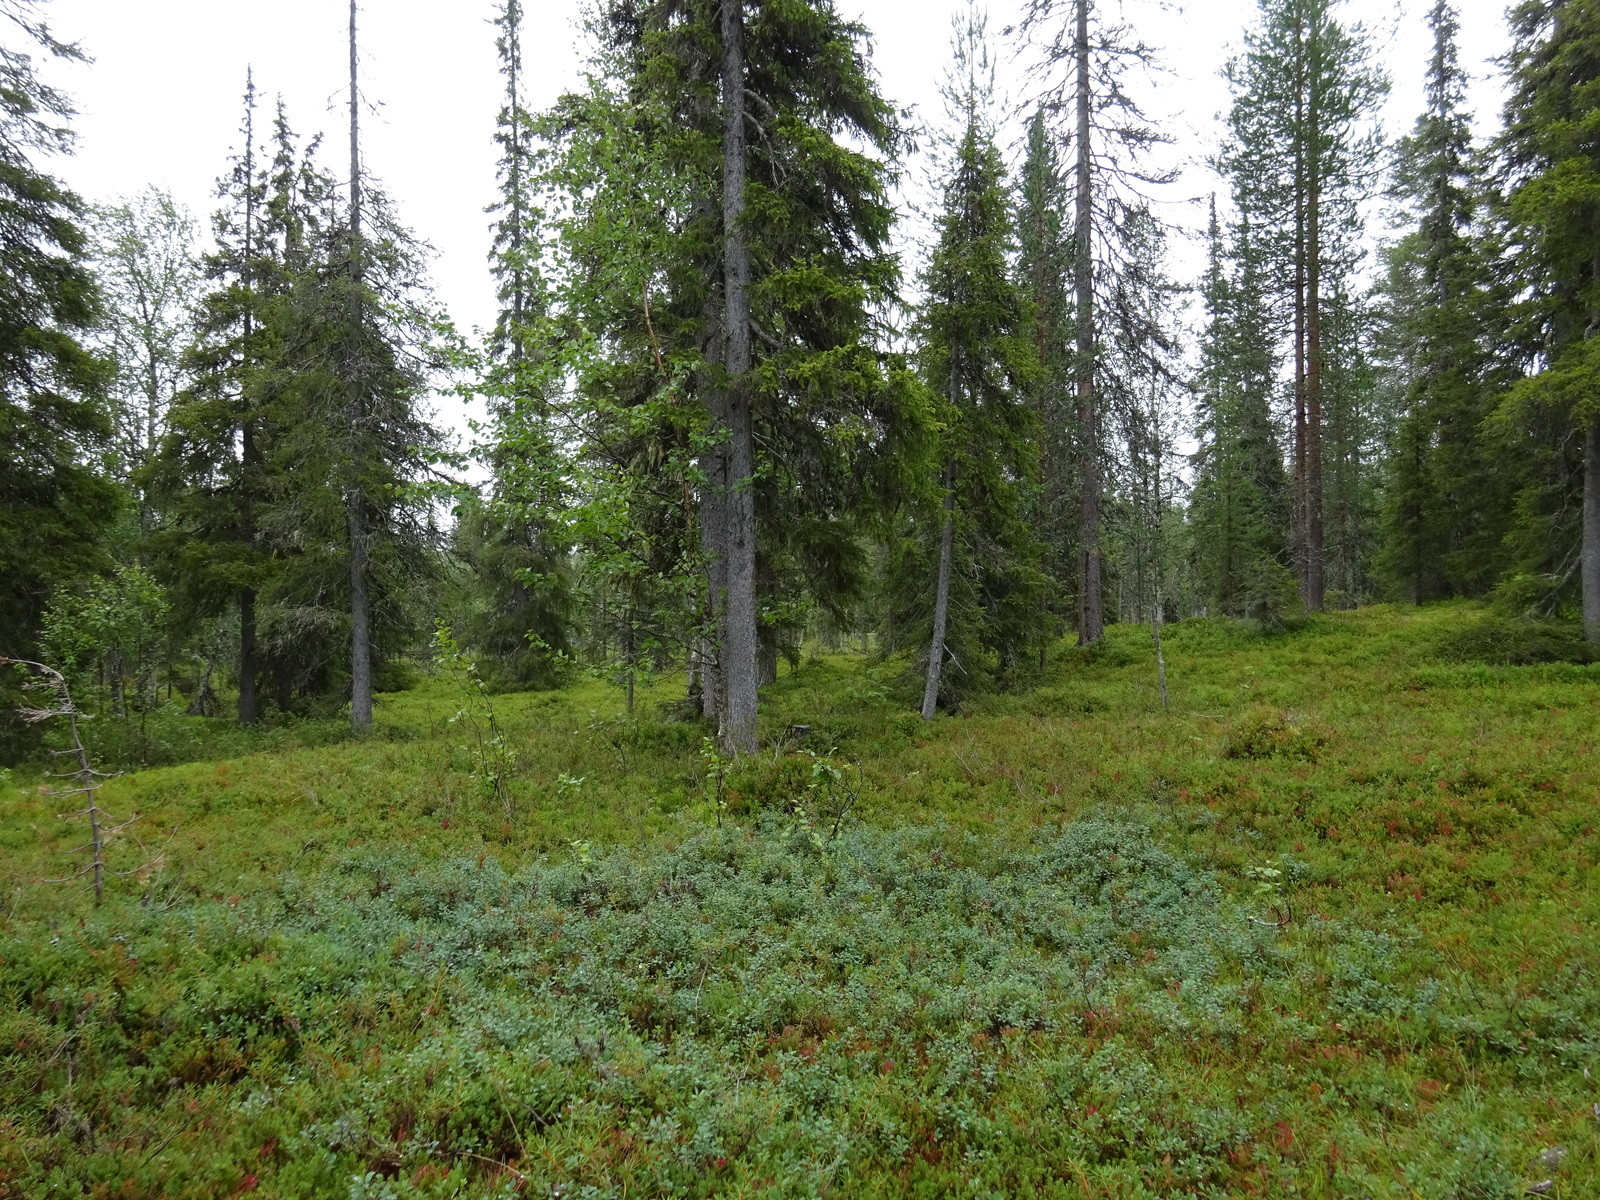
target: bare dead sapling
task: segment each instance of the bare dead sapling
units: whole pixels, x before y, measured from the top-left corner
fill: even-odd
[[[137,819],[138,813],[120,822],[99,805],[98,791],[114,774],[94,769],[81,734],[80,722],[87,717],[76,709],[67,681],[59,671],[38,662],[0,657],[0,666],[17,666],[30,676],[24,687],[30,692],[47,694],[48,698],[42,706],[21,708],[22,718],[33,725],[57,718],[65,722],[70,745],[53,753],[67,758],[73,763],[69,770],[51,775],[72,785],[50,789],[51,797],[78,796],[85,807],[58,815],[60,819],[82,818],[88,821],[90,840],[67,853],[88,853],[90,859],[80,870],[48,882],[67,883],[92,875],[96,904],[102,902],[106,870],[105,851],[110,839]]]

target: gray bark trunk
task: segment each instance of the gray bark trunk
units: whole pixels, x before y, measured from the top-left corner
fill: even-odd
[[[1321,241],[1319,99],[1314,89],[1308,91],[1307,186],[1306,415],[1306,603],[1313,612],[1323,610],[1325,595],[1323,493],[1322,390],[1321,274],[1320,269]]]
[[[1582,605],[1585,637],[1591,643],[1600,645],[1600,421],[1594,421],[1586,430],[1585,439],[1581,566]]]
[[[372,684],[370,630],[370,606],[367,575],[368,546],[360,464],[365,427],[364,405],[359,378],[359,364],[355,361],[357,328],[362,317],[360,295],[362,276],[360,260],[361,208],[357,71],[357,0],[351,0],[349,7],[349,123],[350,151],[349,214],[352,344],[347,368],[352,439],[351,486],[347,501],[351,618],[351,659],[352,727],[359,731],[370,727],[372,719]]]
[[[1306,176],[1306,158],[1308,146],[1303,135],[1305,119],[1305,77],[1304,55],[1296,58],[1294,129],[1294,279],[1294,440],[1292,456],[1293,490],[1291,525],[1291,549],[1300,596],[1303,601],[1309,601],[1308,571],[1307,492],[1308,429],[1306,408],[1307,390],[1307,331]],[[1297,22],[1296,31],[1297,52],[1302,32]]]
[[[742,0],[724,0],[722,9],[724,133],[723,162],[724,299],[726,322],[726,368],[729,378],[728,405],[728,487],[726,493],[726,621],[721,654],[726,701],[725,745],[737,753],[753,753],[757,748],[758,692],[759,682],[756,589],[753,418],[748,376],[751,364],[749,291],[751,268],[744,227],[746,158]]]
[[[258,719],[257,684],[258,660],[255,607],[256,594],[252,589],[245,589],[239,594],[240,648],[238,677],[239,693],[237,708],[237,723],[245,726],[254,725]]]
[[[239,690],[237,721],[242,727],[257,724],[259,713],[257,690],[258,655],[254,589],[245,588],[238,595],[240,627]],[[241,383],[240,402],[241,479],[243,537],[249,550],[254,550],[255,539],[253,500],[259,458],[255,444],[249,385]],[[255,194],[251,186],[245,188],[244,264],[241,272],[247,300],[243,318],[243,328],[246,356],[253,354],[253,286]],[[253,73],[248,77],[252,102],[246,117],[245,170],[247,181],[255,178],[253,155]]]
[[[931,721],[936,713],[943,666],[946,655],[949,597],[953,556],[954,518],[954,481],[952,468],[947,464],[944,474],[945,492],[944,510],[945,518],[941,534],[933,627],[921,713],[923,721]]]
[[[726,503],[728,480],[727,446],[725,436],[703,451],[699,463],[704,479],[699,501],[699,532],[706,569],[706,606],[703,616],[703,632],[699,644],[700,699],[702,716],[716,727],[720,741],[725,722],[726,710],[721,662],[723,637],[726,621]],[[704,388],[711,430],[725,433],[727,426],[726,398],[716,377],[716,368],[723,360],[722,332],[724,316],[716,288],[704,306],[704,322],[711,334],[703,348],[709,367]]]
[[[1082,456],[1079,532],[1081,550],[1079,622],[1079,644],[1097,643],[1103,635],[1102,574],[1100,538],[1100,504],[1101,472],[1095,370],[1095,311],[1093,287],[1093,234],[1090,72],[1088,26],[1090,0],[1077,0],[1075,49],[1077,131],[1075,217],[1076,385]]]

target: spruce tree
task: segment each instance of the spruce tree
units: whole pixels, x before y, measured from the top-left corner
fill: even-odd
[[[808,596],[838,602],[864,578],[859,516],[870,507],[888,445],[917,420],[908,389],[874,346],[878,315],[896,286],[885,163],[901,139],[892,108],[875,92],[864,54],[865,31],[819,0],[790,4],[699,1],[615,6],[598,18],[600,56],[589,92],[565,99],[549,119],[559,145],[550,176],[572,213],[561,225],[563,272],[559,320],[583,312],[583,326],[603,335],[579,370],[583,400],[596,414],[588,444],[618,471],[644,456],[664,483],[693,458],[689,514],[708,583],[698,670],[702,696],[726,746],[753,749],[763,638]],[[612,512],[658,513],[675,540],[686,522],[665,524],[669,496],[658,493],[649,505],[612,505]]]
[[[419,409],[433,369],[444,364],[437,343],[442,323],[427,301],[421,247],[397,219],[386,196],[366,174],[361,147],[357,4],[350,0],[348,27],[348,181],[341,219],[327,219],[320,263],[294,285],[290,345],[298,373],[288,389],[300,416],[284,445],[312,485],[303,493],[303,515],[314,527],[342,508],[344,536],[336,541],[343,561],[349,654],[348,665],[352,727],[360,732],[371,726],[375,665],[396,647],[385,638],[410,623],[402,599],[428,576],[429,550],[440,539],[428,499],[417,491],[443,450],[443,438]]]
[[[1276,592],[1272,581],[1288,568],[1288,508],[1281,442],[1271,412],[1278,362],[1275,350],[1279,328],[1271,315],[1262,277],[1265,266],[1247,220],[1233,230],[1231,243],[1225,242],[1213,199],[1209,228],[1208,266],[1200,288],[1206,318],[1200,341],[1200,370],[1194,382],[1199,440],[1190,509],[1195,567],[1206,602],[1221,615],[1260,616]]]
[[[234,608],[238,627],[238,722],[253,725],[260,715],[258,685],[262,669],[257,601],[272,571],[273,554],[262,538],[261,521],[277,489],[265,472],[263,450],[274,422],[263,412],[288,369],[281,359],[281,302],[299,262],[308,200],[301,192],[302,170],[281,101],[274,121],[272,158],[263,158],[256,126],[257,95],[252,74],[247,76],[239,146],[229,171],[216,184],[220,205],[212,219],[214,249],[201,260],[202,289],[195,301],[182,368],[188,384],[173,398],[159,455],[146,467],[144,484],[164,518],[150,540],[158,571],[177,601],[179,622],[193,632],[199,622]]]
[[[1446,0],[1437,0],[1427,18],[1435,42],[1426,73],[1426,108],[1396,154],[1394,192],[1408,211],[1412,227],[1390,252],[1383,343],[1391,349],[1389,367],[1403,393],[1385,493],[1379,570],[1415,604],[1441,595],[1482,592],[1493,580],[1510,505],[1509,463],[1498,462],[1479,430],[1495,399],[1482,297],[1489,280],[1474,226],[1481,183],[1476,177],[1470,131],[1464,108],[1465,77],[1456,57],[1457,16]]]
[[[1050,585],[1044,602],[1057,612],[1072,611],[1077,590],[1077,522],[1070,506],[1078,493],[1077,472],[1080,462],[1073,397],[1073,244],[1063,217],[1071,206],[1056,139],[1052,136],[1044,110],[1039,107],[1028,124],[1025,158],[1021,170],[1017,219],[1018,279],[1027,297],[1026,313],[1037,366],[1030,386],[1039,427],[1039,476],[1031,517],[1043,550],[1042,566]],[[1040,639],[1040,652],[1044,655],[1047,639]]]
[[[1360,202],[1371,190],[1379,148],[1375,114],[1387,83],[1371,62],[1371,48],[1363,28],[1341,24],[1333,14],[1334,0],[1260,0],[1260,26],[1246,35],[1244,53],[1226,67],[1234,98],[1228,117],[1228,139],[1217,164],[1232,181],[1235,203],[1273,257],[1292,343],[1292,459],[1294,551],[1302,598],[1313,610],[1322,608],[1325,586],[1324,473],[1324,378],[1329,349],[1324,345],[1329,301],[1355,266],[1360,254]]]
[[[110,365],[85,348],[85,339],[98,320],[99,300],[86,257],[85,207],[79,198],[36,164],[39,157],[70,152],[73,137],[66,124],[72,113],[68,99],[37,77],[30,49],[60,60],[82,60],[80,49],[55,39],[26,0],[0,0],[0,23],[7,41],[0,56],[0,224],[6,229],[0,247],[0,441],[0,653],[24,658],[33,652],[40,616],[54,587],[95,574],[109,566],[101,536],[120,508],[119,490],[91,465],[113,433],[105,404]]]
[[[1527,0],[1511,12],[1513,44],[1505,60],[1511,88],[1497,150],[1500,165],[1501,217],[1517,281],[1525,290],[1511,347],[1528,367],[1530,376],[1513,387],[1495,415],[1499,427],[1531,434],[1541,462],[1518,496],[1516,521],[1508,535],[1517,551],[1516,569],[1532,577],[1538,594],[1524,599],[1559,605],[1575,577],[1586,638],[1600,644],[1600,357],[1600,137],[1600,5],[1597,0]]]
[[[1116,502],[1109,521],[1108,556],[1120,620],[1149,621],[1160,654],[1159,630],[1164,601],[1172,596],[1166,529],[1178,479],[1171,456],[1178,412],[1177,393],[1184,383],[1174,314],[1178,290],[1165,274],[1166,244],[1164,227],[1147,211],[1135,210],[1128,217],[1127,255],[1105,313],[1106,352],[1110,365],[1106,391],[1121,453],[1115,461]],[[1159,665],[1164,690],[1164,659]]]
[[[984,657],[993,656],[1002,668],[1015,664],[1023,645],[1037,637],[1037,545],[1023,520],[1022,500],[1037,472],[1037,419],[1029,394],[1036,362],[1026,323],[1024,295],[1011,270],[1015,238],[1003,165],[995,142],[991,115],[992,75],[981,17],[969,11],[957,24],[954,67],[944,90],[954,128],[941,181],[943,194],[936,241],[922,280],[925,297],[917,322],[922,370],[930,391],[941,398],[936,456],[939,472],[938,498],[914,562],[928,569],[914,595],[933,598],[921,714],[925,721],[979,679]],[[897,619],[902,634],[925,631],[923,622]],[[963,677],[959,683],[944,676],[947,664]]]
[[[556,403],[562,363],[548,314],[547,283],[540,268],[543,249],[533,122],[524,102],[522,31],[523,10],[520,0],[505,0],[496,14],[497,47],[505,89],[496,125],[500,195],[490,210],[494,217],[490,268],[496,282],[499,311],[487,344],[481,389],[489,406],[488,442],[479,453],[492,475],[485,497],[461,509],[456,546],[477,578],[480,604],[462,633],[468,644],[491,655],[501,681],[525,686],[554,683],[570,649],[570,568],[561,519],[569,488],[566,465],[557,445]]]
[[[1107,407],[1101,394],[1107,382],[1104,341],[1099,323],[1138,222],[1130,216],[1142,209],[1148,185],[1172,181],[1176,173],[1152,168],[1149,152],[1171,139],[1151,125],[1125,85],[1128,73],[1154,64],[1155,53],[1124,24],[1108,19],[1096,0],[1028,0],[1021,28],[1023,37],[1039,39],[1040,66],[1048,80],[1045,99],[1048,110],[1072,116],[1064,137],[1071,147],[1073,380],[1078,453],[1077,476],[1078,632],[1080,644],[1094,644],[1104,635],[1103,501],[1108,472]]]
[[[1323,423],[1324,602],[1343,609],[1369,602],[1373,596],[1372,565],[1380,534],[1379,503],[1382,453],[1390,439],[1389,416],[1384,410],[1372,352],[1374,317],[1365,296],[1355,296],[1342,286],[1326,296],[1322,335],[1324,366],[1320,382]]]

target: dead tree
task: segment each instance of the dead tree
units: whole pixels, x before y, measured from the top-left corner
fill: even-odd
[[[89,824],[90,840],[67,853],[89,853],[90,859],[81,869],[61,878],[48,880],[53,883],[72,882],[92,873],[96,904],[102,901],[106,873],[105,848],[111,838],[137,819],[137,814],[120,822],[99,806],[98,792],[105,782],[116,776],[94,769],[81,735],[80,720],[85,718],[75,707],[67,682],[59,671],[38,662],[0,657],[0,666],[16,665],[30,673],[31,679],[24,685],[29,691],[50,693],[51,699],[44,707],[22,707],[21,715],[29,724],[37,724],[53,718],[62,718],[66,722],[70,743],[66,749],[52,752],[72,760],[71,770],[52,774],[53,778],[70,781],[74,786],[52,788],[51,797],[77,796],[82,798],[84,808],[58,815],[59,819],[86,818]]]

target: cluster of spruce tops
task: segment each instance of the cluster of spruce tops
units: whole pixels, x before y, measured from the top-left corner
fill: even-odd
[[[1182,285],[1167,275],[1172,146],[1130,97],[1153,52],[1096,0],[1039,0],[1009,38],[1031,64],[1036,103],[1012,174],[991,64],[1003,49],[974,9],[957,23],[943,119],[925,136],[938,196],[913,283],[902,277],[893,190],[915,147],[906,119],[876,88],[866,31],[822,0],[639,0],[596,7],[586,85],[541,114],[525,108],[519,1],[502,0],[495,23],[504,83],[491,260],[501,315],[482,346],[458,337],[428,298],[419,249],[363,168],[353,72],[348,160],[336,181],[281,111],[264,121],[253,80],[204,255],[189,217],[163,195],[90,209],[42,170],[39,156],[69,147],[68,106],[19,49],[0,60],[0,202],[6,224],[0,334],[0,654],[51,659],[125,715],[179,702],[215,714],[234,691],[238,719],[351,707],[358,727],[442,617],[502,686],[544,686],[585,665],[622,683],[686,667],[690,702],[735,750],[754,744],[760,687],[806,638],[872,637],[919,672],[926,716],[1028,671],[1064,633],[1092,644],[1107,621],[1155,621],[1204,611],[1279,621],[1304,608],[1491,593],[1518,611],[1580,609],[1600,639],[1600,1],[1530,0],[1512,11],[1503,131],[1476,144],[1466,122],[1453,9],[1434,3],[1426,112],[1398,146],[1383,145],[1376,120],[1387,86],[1369,35],[1330,0],[1263,0],[1226,75],[1234,97],[1212,160],[1229,193],[1213,202],[1197,339],[1187,336]],[[427,413],[426,397],[457,389],[488,401],[470,472]],[[0,0],[17,46],[68,58],[28,0]],[[1371,214],[1384,198],[1400,233],[1374,258]]]

